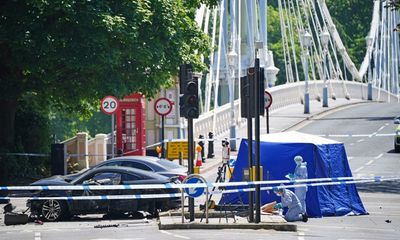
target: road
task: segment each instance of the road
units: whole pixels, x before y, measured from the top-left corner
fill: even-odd
[[[0,239],[31,239],[35,240],[60,239],[124,240],[167,239],[268,239],[294,239],[298,240],[315,239],[339,239],[343,240],[370,239],[400,239],[400,194],[399,181],[390,183],[370,184],[358,185],[360,195],[366,208],[370,215],[345,217],[331,217],[310,219],[307,223],[298,223],[298,232],[279,232],[271,230],[177,230],[159,231],[155,220],[102,220],[98,218],[83,218],[78,221],[55,223],[45,223],[41,225],[32,224],[16,226],[8,226],[0,225]],[[393,152],[393,135],[394,131],[393,118],[400,114],[399,104],[363,103],[340,108],[322,114],[303,122],[290,130],[297,130],[303,132],[327,137],[344,143],[347,151],[350,166],[354,175],[360,176],[379,175],[399,175],[400,163],[400,155]],[[118,227],[112,226],[105,228],[94,228],[98,224],[105,225],[118,224]],[[209,179],[215,178],[215,174],[208,174]]]

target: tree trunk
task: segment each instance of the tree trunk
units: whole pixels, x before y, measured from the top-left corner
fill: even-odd
[[[0,118],[0,148],[6,149],[12,151],[14,148],[15,128],[14,130],[15,124],[15,118],[17,106],[17,100],[15,99],[3,99],[5,100],[0,99],[0,105],[2,109],[1,111]]]

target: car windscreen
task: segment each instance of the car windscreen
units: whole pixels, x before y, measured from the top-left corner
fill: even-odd
[[[172,169],[181,168],[183,167],[178,164],[174,162],[168,160],[162,159],[159,160],[157,160],[157,163],[163,166],[168,169]]]

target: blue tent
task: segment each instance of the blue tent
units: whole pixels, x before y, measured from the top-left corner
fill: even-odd
[[[307,163],[308,173],[308,178],[320,178],[351,177],[352,175],[348,162],[344,145],[345,144],[328,139],[298,132],[285,132],[281,133],[270,134],[261,136],[260,153],[260,162],[263,167],[263,180],[281,180],[286,179],[285,175],[294,171],[295,167],[295,163],[293,160],[296,155],[301,155]],[[358,215],[367,213],[358,194],[356,186],[352,184],[345,185],[341,185],[309,187],[306,198],[307,212],[311,217],[332,216],[340,216],[350,214]],[[247,139],[243,139],[240,145],[239,151],[230,182],[238,182],[243,180],[243,169],[248,167],[248,143]],[[224,194],[218,204],[248,204],[248,192],[242,193],[234,193]],[[261,191],[261,203],[264,204],[273,201],[281,201],[272,191]],[[253,144],[253,159],[255,163],[255,141]]]

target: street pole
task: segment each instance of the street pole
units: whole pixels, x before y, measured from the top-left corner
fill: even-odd
[[[250,178],[249,181],[254,181],[252,169],[253,167],[253,136],[252,129],[252,112],[254,98],[251,95],[252,92],[251,87],[253,86],[254,80],[251,84],[252,79],[251,77],[247,77],[247,84],[248,84],[246,96],[247,100],[247,125],[248,147],[248,164],[249,174]],[[249,222],[254,222],[254,196],[252,191],[249,191],[248,195],[249,201]],[[253,73],[254,75],[254,70]]]
[[[304,112],[305,114],[309,114],[310,113],[310,109],[309,102],[310,101],[309,96],[309,76],[308,63],[309,51],[309,47],[311,44],[312,38],[311,34],[306,31],[303,37],[303,43],[305,47],[304,66],[305,84],[304,103]]]
[[[328,49],[329,39],[330,36],[328,31],[326,30],[324,30],[320,35],[320,39],[323,46],[323,78],[324,82],[323,93],[323,102],[322,106],[324,107],[328,107],[328,87],[327,83],[328,79],[328,73],[327,68],[328,68],[326,60],[327,58]]]
[[[266,129],[268,135],[270,133],[269,128],[269,108],[266,108]]]
[[[193,125],[193,118],[187,118],[188,124],[188,171],[189,175],[192,174],[193,174],[193,166],[194,152],[194,148]],[[195,219],[194,212],[194,199],[190,197],[189,197],[188,201],[189,205],[189,213],[191,223]]]
[[[111,116],[111,125],[112,129],[111,134],[111,147],[112,145],[111,149],[112,157],[113,159],[115,155],[115,133],[114,135],[115,127],[115,114],[114,112]]]
[[[164,140],[165,138],[164,134],[165,130],[165,117],[163,114],[161,117],[161,158],[165,158]]]
[[[373,43],[373,41],[372,37],[368,36],[366,38],[367,44],[369,64],[368,65],[368,89],[367,98],[368,100],[372,100],[372,81],[371,64],[371,53],[372,55],[371,47]]]
[[[234,81],[235,71],[234,66],[235,68],[235,62],[237,54],[235,52],[231,51],[228,55],[229,69],[230,74],[229,89],[230,112],[230,143],[231,151],[236,151],[236,129],[235,116],[234,95],[234,85],[235,85]]]
[[[255,99],[256,99],[255,106],[255,134],[256,150],[255,148],[256,154],[256,166],[255,181],[260,181],[260,90],[259,92],[260,84],[260,61],[258,57],[256,55],[255,64]],[[260,223],[260,214],[261,216],[260,207],[261,209],[260,202],[260,186],[258,183],[255,187],[255,208],[256,214],[255,219],[255,223]]]

